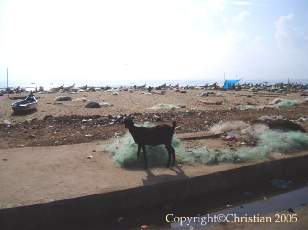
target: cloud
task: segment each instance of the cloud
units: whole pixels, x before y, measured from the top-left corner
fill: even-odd
[[[246,20],[245,19],[250,16],[250,12],[245,10],[243,11],[241,11],[237,16],[236,14],[235,21],[240,23]]]
[[[253,4],[253,2],[249,1],[232,1],[231,3],[232,5],[243,6],[252,6]]]
[[[278,48],[281,50],[285,50],[286,47],[291,45],[292,41],[292,37],[291,39],[292,33],[292,28],[290,23],[292,20],[294,16],[292,13],[287,14],[289,15],[284,16],[280,16],[275,22],[275,30],[276,28],[275,34],[275,38],[277,42]]]
[[[251,1],[247,0],[236,0],[234,1],[230,1],[229,4],[234,6],[241,7],[245,7],[260,6],[265,6],[268,5],[263,2],[258,1],[258,2]]]

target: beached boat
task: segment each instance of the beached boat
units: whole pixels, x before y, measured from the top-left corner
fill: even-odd
[[[28,96],[23,100],[18,101],[13,103],[11,106],[13,110],[15,113],[26,112],[32,111],[37,109],[37,106],[38,102],[34,95],[32,94],[31,94]]]

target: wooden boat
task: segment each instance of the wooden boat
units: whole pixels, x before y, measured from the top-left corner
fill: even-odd
[[[24,99],[25,100],[20,100],[16,102],[14,102],[11,106],[15,114],[16,113],[27,112],[32,111],[37,109],[37,106],[38,102],[34,95],[32,94],[31,94]]]

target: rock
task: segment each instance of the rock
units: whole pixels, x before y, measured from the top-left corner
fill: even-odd
[[[67,96],[59,96],[55,98],[55,101],[70,101],[73,99],[71,97]]]
[[[89,101],[85,106],[85,108],[99,108],[102,106],[97,102],[93,101]]]

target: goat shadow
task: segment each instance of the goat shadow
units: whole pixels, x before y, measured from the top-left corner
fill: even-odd
[[[172,168],[169,168],[169,170],[173,171],[177,174],[176,175],[164,174],[160,174],[156,175],[149,169],[148,169],[145,171],[147,175],[145,179],[142,179],[143,185],[150,185],[161,182],[173,181],[177,179],[181,179],[188,178],[188,177],[185,173],[180,166],[176,165]]]

